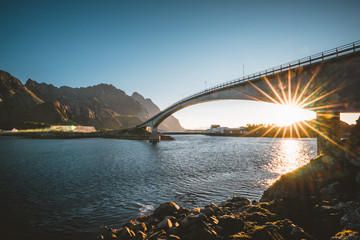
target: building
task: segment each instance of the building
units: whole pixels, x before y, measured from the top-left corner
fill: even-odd
[[[205,133],[210,134],[223,134],[227,131],[231,129],[227,127],[220,127],[220,125],[211,125],[211,128],[205,131]]]

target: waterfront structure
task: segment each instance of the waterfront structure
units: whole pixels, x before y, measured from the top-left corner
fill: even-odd
[[[55,131],[72,132],[78,132],[87,133],[96,132],[96,130],[94,126],[90,126],[74,125],[52,125],[49,130],[50,131]]]
[[[251,100],[268,102],[280,104],[288,104],[315,111],[317,116],[318,148],[319,153],[331,148],[339,142],[340,113],[347,112],[360,112],[360,40],[346,45],[306,57],[237,79],[206,89],[183,99],[170,106],[136,127],[143,128],[150,127],[151,131],[150,141],[159,141],[159,136],[157,132],[157,128],[161,122],[174,113],[184,108],[192,105],[210,101],[227,100]]]
[[[227,132],[225,131],[230,131],[230,128],[226,127],[220,127],[220,125],[212,125],[210,129],[206,130],[205,134],[206,133],[211,134],[220,134],[218,133],[223,134]]]

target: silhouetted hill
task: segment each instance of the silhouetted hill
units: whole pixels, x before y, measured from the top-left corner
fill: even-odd
[[[151,99],[147,98],[145,99],[143,96],[136,92],[132,93],[132,98],[139,102],[147,111],[147,113],[146,117],[149,118],[160,112],[160,110],[158,106],[153,103]],[[170,129],[173,131],[182,131],[186,129],[182,128],[178,120],[174,116],[170,116],[163,122],[159,125],[159,129],[162,130],[166,130]]]
[[[39,122],[49,124],[72,124],[89,125],[94,126],[98,129],[121,129],[133,127],[139,124],[161,110],[149,99],[145,99],[152,104],[145,104],[138,101],[144,98],[138,93],[135,98],[127,95],[124,91],[107,84],[101,84],[84,88],[73,88],[65,86],[59,88],[50,84],[40,83],[30,79],[26,82],[25,86],[17,79],[6,72],[0,70],[0,112],[1,116],[0,123],[0,128],[10,128],[18,126],[25,122]],[[177,130],[182,128],[177,120],[171,119],[173,123],[162,126],[166,130]]]
[[[8,73],[0,70],[0,128],[11,128],[25,122],[49,122],[56,124],[66,122],[66,117],[63,116],[64,112],[60,103],[45,102],[23,85],[19,80]]]

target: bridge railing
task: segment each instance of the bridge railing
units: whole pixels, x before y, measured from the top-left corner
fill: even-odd
[[[239,78],[234,79],[229,81],[206,89],[189,96],[175,103],[168,108],[170,108],[179,104],[180,103],[195,97],[214,91],[227,87],[239,84],[245,82],[250,81],[266,76],[271,75],[285,71],[308,65],[315,63],[321,62],[326,60],[340,56],[346,55],[360,50],[360,40],[342,46],[325,51],[306,57],[293,61],[283,64],[255,73]]]
[[[226,87],[232,86],[246,82],[255,80],[265,76],[273,75],[274,74],[304,66],[309,65],[327,60],[333,58],[340,56],[346,55],[360,50],[360,40],[345,45],[325,51],[316,54],[283,64],[255,73],[239,78],[234,79],[230,81],[211,87],[182,99],[179,101],[173,104],[164,110],[163,111],[170,109],[187,100],[218,90],[222,89]],[[156,114],[153,118],[160,114],[160,113]]]

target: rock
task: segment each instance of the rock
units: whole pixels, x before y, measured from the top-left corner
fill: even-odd
[[[145,232],[139,231],[137,232],[136,233],[136,234],[134,238],[134,240],[146,240],[147,238],[147,234],[143,233]]]
[[[344,231],[338,233],[330,239],[333,240],[360,240],[360,233],[355,231],[348,230],[344,230]]]
[[[211,205],[209,206],[214,208],[215,207],[216,209],[217,205],[215,203],[211,202],[210,204]]]
[[[192,230],[189,237],[189,240],[211,240],[216,238],[217,236],[217,234],[214,229],[207,224],[203,222],[200,223],[195,225],[193,225]]]
[[[246,202],[250,203],[250,200],[244,197],[234,195],[232,199],[230,200],[233,202]]]
[[[292,172],[287,173],[283,175],[268,189],[264,193],[261,198],[261,202],[281,199],[284,198],[304,198],[305,196],[320,195],[320,189],[321,189],[329,184],[348,178],[351,174],[350,169],[345,164],[345,162],[340,159],[325,155],[320,155],[319,157],[312,159],[309,163],[298,169]]]
[[[135,237],[135,233],[127,227],[124,227],[120,235],[121,239],[127,240],[133,238],[131,237]]]
[[[98,240],[102,240],[105,239],[103,235],[101,235],[97,236],[97,238]]]
[[[201,212],[201,209],[198,207],[197,207],[193,209],[192,210],[191,212],[195,214],[197,214]]]
[[[242,210],[243,210],[248,213],[260,212],[265,214],[267,215],[271,215],[272,213],[268,210],[264,208],[260,207],[262,206],[260,205],[256,204],[258,205],[248,205],[243,207]]]
[[[242,231],[244,229],[245,223],[240,219],[235,218],[231,216],[221,216],[220,218],[219,216],[219,221],[218,225],[223,228],[222,234],[226,236],[229,236]]]
[[[212,224],[212,225],[216,225],[220,222],[219,221],[215,216],[211,216],[208,218],[208,222]]]
[[[157,240],[161,239],[166,236],[166,232],[163,230],[159,230],[161,231],[157,231],[149,235],[148,238],[150,240]]]
[[[245,234],[244,232],[240,232],[240,233],[235,234],[228,237],[229,240],[243,240],[252,239],[252,237],[249,237],[251,236]]]
[[[166,238],[169,240],[180,240],[181,238],[179,236],[175,235],[170,235]]]
[[[176,217],[172,216],[168,216],[164,217],[164,221],[166,219],[172,220],[170,221],[174,222],[176,221]]]
[[[124,226],[129,228],[131,230],[135,232],[138,231],[146,232],[147,230],[146,224],[143,222],[134,221],[130,221],[130,222],[124,225]]]
[[[219,206],[224,208],[225,207],[232,207],[233,205],[233,201],[232,203],[229,199],[228,201],[221,202]]]
[[[200,210],[200,212],[207,216],[215,215],[214,214],[215,212],[214,211],[211,207],[207,207],[205,208]]]
[[[277,230],[278,233],[285,239],[314,239],[312,236],[307,233],[301,228],[298,226],[294,224],[290,221],[290,220],[287,219],[283,220],[279,220],[275,222],[269,222],[265,224],[268,227],[272,227]]]
[[[275,214],[267,214],[260,212],[254,212],[245,215],[245,220],[248,221],[254,222],[262,224],[266,222],[275,220]]]
[[[333,183],[332,183],[328,185],[327,185],[321,189],[320,188],[320,193],[324,196],[325,194],[328,198],[329,199],[338,192],[340,187],[341,187],[339,182],[338,181]]]
[[[260,207],[268,210],[271,212],[275,212],[275,211],[277,208],[277,203],[276,205],[275,201],[272,201],[268,202],[261,202],[259,203]]]
[[[213,209],[215,213],[220,212],[223,210],[216,205],[217,204],[211,203],[210,207]]]
[[[360,116],[359,119],[355,122],[357,123],[353,129],[352,128],[348,141],[349,139],[348,148],[348,157],[347,159],[354,165],[358,167],[360,167],[360,123]]]
[[[223,232],[223,228],[218,225],[216,225],[215,228],[214,228],[217,233],[222,233]]]
[[[150,219],[153,218],[153,215],[142,215],[144,216],[139,216],[136,220],[139,222],[146,222]]]
[[[179,214],[183,214],[188,215],[190,212],[190,210],[186,208],[182,207],[180,207],[179,212],[178,210]]]
[[[170,219],[165,219],[162,221],[158,224],[157,223],[157,228],[163,229],[167,229],[172,227],[173,225]]]
[[[191,213],[192,214],[190,214],[183,219],[180,223],[180,227],[182,228],[186,228],[198,222],[199,222],[198,216],[195,215]]]
[[[250,204],[251,202],[250,200],[244,197],[241,197],[234,195],[232,199],[231,198],[231,202],[235,203],[236,206],[239,207]]]
[[[349,201],[345,202],[341,202],[337,204],[332,208],[343,211],[345,213],[349,212],[350,210],[354,210],[358,208],[359,206],[360,208],[360,206],[359,202],[352,201]]]
[[[344,215],[340,220],[341,225],[347,229],[351,230],[360,231],[360,206],[359,208],[352,210],[351,210]]]
[[[167,202],[162,204],[157,208],[155,209],[153,214],[154,216],[159,218],[170,215],[173,215],[180,209],[178,205],[173,202]]]
[[[177,226],[176,228],[174,223],[173,227],[169,228],[167,231],[168,234],[173,235],[178,235],[180,232],[180,230]],[[176,224],[178,224],[177,222]]]
[[[207,216],[204,214],[200,213],[198,216],[198,220],[201,221],[206,221],[207,220]]]
[[[258,239],[275,240],[285,240],[278,231],[276,227],[272,226],[257,226],[251,236],[254,238],[252,239]]]

